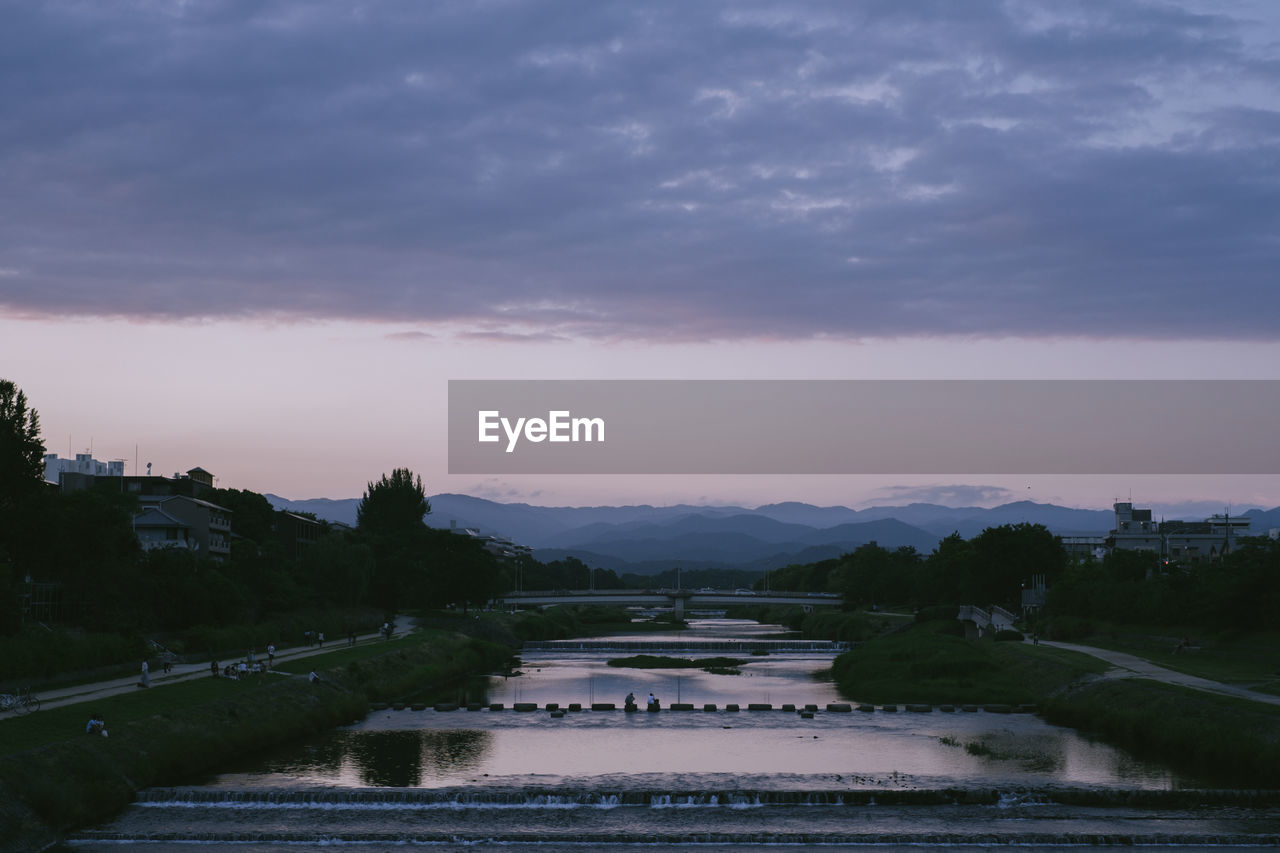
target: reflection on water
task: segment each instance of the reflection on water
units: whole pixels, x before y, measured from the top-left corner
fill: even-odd
[[[487,749],[490,733],[479,731],[424,731],[377,731],[365,733],[363,737],[345,738],[341,741],[346,747],[345,758],[359,775],[362,785],[393,787],[416,787],[426,777],[464,773],[474,767]]]
[[[806,789],[920,788],[966,786],[1020,787],[1058,785],[1167,789],[1190,782],[1161,766],[1136,760],[1115,749],[1027,715],[971,714],[842,714],[821,712],[811,721],[787,712],[576,712],[555,720],[545,712],[438,712],[384,711],[354,727],[331,733],[322,740],[219,775],[215,787],[289,787],[300,782],[337,787],[374,786],[444,788],[478,784],[520,786],[609,778],[611,786],[658,788],[676,784],[684,788],[732,785],[735,779],[752,778],[752,787]]]
[[[1280,846],[1280,817],[1267,809],[1158,808],[1091,805],[1110,790],[1155,792],[1141,796],[1170,797],[1195,781],[1027,714],[826,712],[835,687],[817,677],[831,662],[815,655],[780,654],[751,659],[737,676],[685,671],[611,669],[608,654],[526,655],[522,677],[493,678],[460,694],[505,703],[505,710],[380,710],[361,722],[229,769],[205,787],[140,792],[139,803],[107,827],[84,833],[74,846],[95,852],[146,839],[152,852],[199,842],[204,850],[250,851],[280,844],[302,847],[431,845],[442,850],[534,844],[540,849],[609,849],[635,845],[738,850],[783,844],[831,849],[926,847],[951,850],[996,845],[1035,847],[1136,844]],[[644,697],[651,689],[665,702],[716,703],[717,711],[590,711],[591,702],[620,703],[628,690]],[[819,704],[813,720],[779,710],[727,712],[726,703]],[[547,702],[581,703],[587,708],[555,719],[544,709]],[[743,625],[720,621],[699,627],[704,633],[743,634]],[[538,702],[542,710],[517,713],[514,702]],[[753,636],[776,630],[750,625]]]
[[[1168,789],[1191,781],[1028,714],[948,713],[838,713],[821,710],[811,721],[781,710],[749,711],[749,703],[825,706],[841,700],[833,684],[818,677],[830,666],[830,657],[799,652],[745,657],[738,676],[693,670],[652,670],[609,667],[609,652],[550,652],[524,655],[523,676],[489,678],[480,690],[505,710],[382,711],[306,745],[224,773],[217,786],[286,788],[299,783],[340,787],[446,788],[480,784],[512,787],[553,784],[593,785],[590,780],[608,779],[611,786],[663,789],[677,781],[682,788],[721,787],[749,777],[761,789],[891,788],[1076,785]],[[628,691],[642,697],[653,691],[668,709],[673,702],[690,703],[699,710],[657,713],[589,710],[594,702],[621,704]],[[697,634],[722,636],[778,632],[777,627],[715,619],[701,624]],[[563,708],[577,702],[585,709],[553,719],[544,707],[553,702]],[[527,713],[513,711],[514,703],[535,703],[544,710]],[[736,713],[723,710],[732,702],[745,709]],[[709,702],[720,710],[703,712]]]

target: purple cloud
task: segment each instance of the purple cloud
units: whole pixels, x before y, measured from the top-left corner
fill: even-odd
[[[992,1],[959,4],[725,3],[388,3],[365,8],[322,2],[277,8],[234,2],[177,7],[21,4],[6,11],[0,81],[0,310],[18,314],[121,315],[142,318],[281,316],[366,318],[461,328],[481,337],[680,339],[904,335],[1071,335],[1277,339],[1280,311],[1273,270],[1280,268],[1280,171],[1274,154],[1280,132],[1275,19],[1258,22],[1143,1],[1030,5]],[[1227,285],[1230,303],[1210,298]]]

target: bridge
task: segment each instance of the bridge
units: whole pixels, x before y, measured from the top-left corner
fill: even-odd
[[[499,598],[497,603],[507,606],[540,607],[567,604],[596,604],[625,607],[630,606],[661,608],[670,607],[677,618],[683,618],[686,609],[721,609],[733,606],[756,605],[783,605],[800,606],[809,611],[816,607],[840,607],[844,600],[834,593],[813,593],[780,591],[659,589],[655,590],[572,590],[511,592]]]

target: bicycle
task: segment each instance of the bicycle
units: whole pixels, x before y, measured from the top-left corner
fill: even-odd
[[[29,687],[19,689],[15,694],[0,694],[0,712],[15,711],[20,714],[29,714],[40,709],[40,700],[32,694]]]

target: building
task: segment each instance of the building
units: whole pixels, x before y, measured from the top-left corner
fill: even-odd
[[[321,524],[316,519],[283,510],[275,512],[274,521],[275,532],[287,555],[295,561],[300,560],[305,549],[317,542],[321,532]]]
[[[1074,561],[1081,562],[1091,558],[1099,561],[1107,554],[1106,537],[1101,536],[1065,535],[1059,537],[1069,557]]]
[[[1153,521],[1151,509],[1134,509],[1130,502],[1118,502],[1113,505],[1115,516],[1115,526],[1105,541],[1108,551],[1121,550],[1151,550],[1163,554],[1164,546],[1158,523]]]
[[[106,472],[67,470],[61,473],[59,483],[64,493],[93,488],[104,488],[144,496],[159,496],[182,495],[193,498],[200,498],[214,489],[214,476],[202,468],[196,467],[183,474],[175,472],[171,478],[147,475],[141,476],[123,476],[123,463],[106,463],[110,465],[120,465],[118,469],[113,468]]]
[[[156,506],[149,506],[133,517],[133,528],[144,550],[152,550],[158,548],[176,548],[186,550],[190,548],[191,528],[188,524],[173,516]]]
[[[231,510],[201,499],[178,495],[140,495],[139,500],[141,509],[134,519],[136,531],[138,521],[145,518],[158,525],[162,519],[157,515],[148,515],[154,510],[186,525],[186,548],[199,556],[221,561],[229,557],[231,537]],[[169,528],[162,527],[167,538]]]
[[[1250,517],[1244,516],[1214,515],[1202,522],[1170,521],[1154,522],[1149,509],[1134,509],[1131,503],[1114,503],[1116,525],[1105,541],[1108,550],[1138,550],[1155,551],[1165,563],[1193,563],[1216,559],[1231,552],[1241,537],[1250,535]]]
[[[60,484],[64,473],[87,475],[95,477],[124,477],[124,460],[114,460],[105,462],[94,459],[90,453],[76,454],[74,459],[60,458],[57,453],[44,455],[44,480],[51,483]]]

